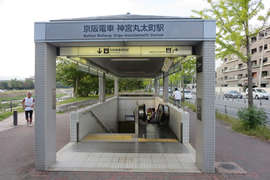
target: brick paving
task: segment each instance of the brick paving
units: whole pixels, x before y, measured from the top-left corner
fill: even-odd
[[[262,141],[258,139],[241,135],[230,130],[227,125],[219,121],[216,121],[216,162],[235,162],[247,172],[247,175],[233,174],[222,174],[218,172],[214,174],[200,174],[178,173],[149,173],[97,172],[56,172],[36,171],[34,168],[34,145],[35,141],[34,136],[34,127],[20,126],[0,132],[0,179],[6,180],[7,179],[14,180],[21,179],[26,180],[30,179],[37,180],[45,179],[52,180],[82,180],[86,179],[97,180],[114,180],[137,179],[170,179],[207,180],[211,179],[215,180],[222,179],[230,180],[231,179],[246,180],[250,179],[259,180],[270,180],[270,141]],[[57,114],[57,150],[59,150],[69,142],[69,112],[61,114]],[[195,123],[196,115],[190,111],[190,142],[195,149]]]

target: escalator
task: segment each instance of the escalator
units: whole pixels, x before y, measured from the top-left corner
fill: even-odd
[[[170,116],[169,106],[165,104],[159,104],[159,105],[156,112],[155,122],[147,122],[146,118],[146,114],[145,105],[143,105],[139,106],[139,112],[138,110],[139,116],[139,140],[142,139],[155,140],[160,141],[164,141],[177,142],[177,138],[173,132],[168,125]]]

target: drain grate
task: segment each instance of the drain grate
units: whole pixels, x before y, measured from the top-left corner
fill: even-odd
[[[118,160],[119,163],[131,163],[133,160],[133,158],[129,157],[120,157]]]
[[[232,164],[226,163],[222,163],[224,164],[221,164],[218,166],[224,168],[222,169],[231,170],[237,170],[238,168],[238,167]]]

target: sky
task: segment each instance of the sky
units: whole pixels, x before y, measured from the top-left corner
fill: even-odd
[[[194,14],[190,10],[200,10],[210,7],[206,0],[101,0],[41,0],[0,0],[0,53],[0,79],[23,78],[34,76],[35,72],[34,28],[34,22],[42,22],[57,19],[75,18],[96,16],[125,14],[129,11],[131,14],[148,15],[157,15],[172,16],[189,17]],[[270,9],[270,0],[263,0],[266,9]]]

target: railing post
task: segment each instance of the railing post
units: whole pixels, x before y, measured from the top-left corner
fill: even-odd
[[[17,111],[15,111],[17,110],[13,111],[13,125],[16,126],[18,125],[17,121],[18,123],[17,115]]]
[[[10,103],[11,113],[12,111],[12,100]]]
[[[225,115],[227,115],[227,105],[225,105]]]
[[[244,98],[244,103],[246,103],[246,98]]]
[[[262,106],[262,100],[260,98],[260,106]]]

